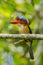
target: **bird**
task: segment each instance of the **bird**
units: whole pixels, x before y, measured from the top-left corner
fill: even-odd
[[[17,16],[14,21],[10,22],[12,24],[17,24],[18,25],[19,23],[19,33],[22,34],[32,34],[31,28],[30,27],[28,23],[28,20],[24,17],[26,16],[17,15]],[[33,40],[31,39],[27,40],[30,41],[30,44],[26,44],[27,46],[27,51],[26,49],[24,56],[29,50],[30,58],[33,59],[34,59],[34,57],[32,45]]]

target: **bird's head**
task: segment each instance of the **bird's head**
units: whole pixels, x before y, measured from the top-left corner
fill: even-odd
[[[23,15],[20,20],[21,20],[20,24],[27,25],[28,24],[27,20]]]
[[[13,21],[9,23],[14,24],[20,24],[27,25],[28,24],[27,19],[23,16],[17,15],[16,19]]]

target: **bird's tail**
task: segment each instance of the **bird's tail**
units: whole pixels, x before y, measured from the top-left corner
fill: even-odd
[[[33,51],[32,46],[32,44],[30,44],[29,48],[30,58],[33,59],[34,59]]]

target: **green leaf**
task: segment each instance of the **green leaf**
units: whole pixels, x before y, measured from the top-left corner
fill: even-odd
[[[25,8],[28,13],[34,12],[34,7],[30,4],[25,4]]]
[[[34,0],[34,4],[39,4],[40,2],[40,0]]]

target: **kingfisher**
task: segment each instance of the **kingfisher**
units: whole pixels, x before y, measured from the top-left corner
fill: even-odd
[[[14,21],[10,22],[12,24],[17,24],[18,25],[19,23],[19,33],[22,34],[32,34],[32,32],[27,19],[23,16],[17,15],[17,16]],[[27,48],[28,47],[26,52],[25,50],[25,55],[29,50],[30,58],[33,59],[34,59],[33,51],[32,46],[32,41],[34,40],[30,39],[27,41],[30,41],[30,44],[27,44]]]

